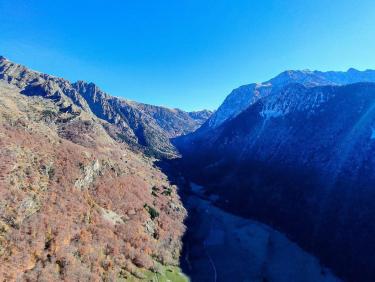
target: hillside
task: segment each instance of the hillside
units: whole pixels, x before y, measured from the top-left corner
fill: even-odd
[[[149,280],[150,276],[158,276],[163,281],[174,275],[183,281],[178,268],[181,239],[185,228],[183,223],[186,213],[177,194],[177,187],[170,184],[166,176],[154,164],[154,159],[143,154],[141,150],[136,150],[132,143],[120,142],[118,135],[125,136],[135,143],[139,141],[133,126],[121,121],[111,123],[110,118],[98,117],[94,114],[96,110],[91,103],[81,96],[74,85],[65,80],[31,71],[2,59],[0,70],[0,233],[0,276],[7,281],[130,281]],[[149,118],[129,107],[136,115],[140,123]],[[167,134],[155,125],[158,133]]]
[[[374,201],[375,165],[374,149],[375,91],[375,83],[364,82],[354,84],[317,86],[291,83],[287,85],[277,92],[259,99],[234,118],[203,134],[198,134],[189,139],[183,137],[175,140],[184,157],[185,172],[192,178],[208,187],[209,193],[219,194],[219,204],[231,211],[247,217],[253,217],[279,228],[309,251],[317,255],[324,264],[349,281],[372,281],[375,274],[374,248],[372,242],[375,232],[371,222],[375,215]]]

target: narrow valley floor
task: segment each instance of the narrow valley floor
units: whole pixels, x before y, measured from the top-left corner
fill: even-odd
[[[193,282],[239,281],[299,282],[340,281],[326,268],[320,265],[317,259],[304,251],[284,235],[268,226],[255,221],[242,218],[231,214],[217,207],[213,203],[216,197],[206,198],[203,193],[203,187],[192,184],[192,189],[183,196],[184,203],[189,215],[187,222],[187,230],[184,240],[184,251],[181,260],[182,268]]]

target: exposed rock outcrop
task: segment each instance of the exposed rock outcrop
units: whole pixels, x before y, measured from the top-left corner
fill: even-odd
[[[93,83],[88,83],[81,81],[72,83],[64,79],[33,71],[23,66],[13,63],[2,57],[0,61],[0,80],[17,87],[21,93],[27,96],[37,96],[50,100],[58,106],[58,110],[73,118],[82,112],[96,117],[109,123],[105,128],[112,138],[130,144],[137,150],[141,149],[150,154],[165,157],[173,157],[178,154],[168,139],[192,132],[202,125],[210,115],[211,111],[190,112],[139,103],[111,96],[101,90]],[[46,111],[45,119],[54,118],[54,113]]]

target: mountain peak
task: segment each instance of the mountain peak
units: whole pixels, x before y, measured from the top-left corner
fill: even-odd
[[[349,68],[347,71],[349,73],[358,72],[360,71],[354,68]]]
[[[273,85],[277,84],[278,85],[285,85],[291,82],[308,83],[318,81],[321,83],[322,78],[318,76],[315,72],[314,72],[310,70],[307,69],[303,70],[288,70],[281,73],[267,82],[272,82]]]

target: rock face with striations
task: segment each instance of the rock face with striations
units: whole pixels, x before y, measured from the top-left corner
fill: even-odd
[[[254,217],[278,227],[307,249],[316,254],[322,261],[339,275],[349,281],[373,281],[375,265],[373,239],[375,235],[375,226],[372,221],[375,216],[375,117],[375,83],[369,82],[374,80],[374,71],[359,72],[354,69],[344,73],[299,72],[285,73],[268,82],[272,85],[287,84],[277,90],[273,89],[253,99],[248,106],[235,116],[207,130],[179,138],[175,142],[183,154],[185,165],[191,176],[199,183],[203,183],[211,192],[220,196],[221,204],[233,211],[249,217]],[[215,119],[216,112],[211,119]],[[361,81],[365,82],[346,84]]]
[[[192,118],[187,120],[192,123],[182,129],[171,132],[164,130],[150,114],[140,111],[139,104],[133,105],[119,99],[111,98],[92,85],[84,91],[81,83],[72,84],[66,80],[34,72],[1,58],[0,63],[0,276],[6,281],[146,281],[155,276],[163,277],[165,273],[178,275],[179,254],[182,246],[181,239],[185,228],[183,223],[186,213],[177,194],[177,187],[170,184],[167,177],[154,165],[154,159],[146,155],[133,144],[146,148],[156,143],[140,143],[140,136],[155,133],[164,136],[158,138],[163,140],[189,130],[196,126]],[[179,119],[172,109],[168,111],[172,120]],[[123,142],[119,136],[125,136],[131,141]],[[151,129],[143,128],[148,124],[155,127]],[[124,108],[133,114],[126,116]],[[161,151],[166,147],[156,147],[156,151]],[[181,112],[181,116],[189,115]]]

